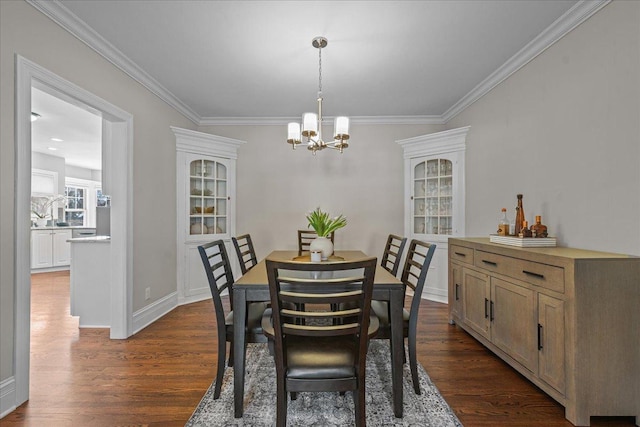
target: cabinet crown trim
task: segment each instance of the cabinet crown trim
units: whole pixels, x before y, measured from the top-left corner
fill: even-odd
[[[200,154],[205,154],[227,158],[237,159],[237,149],[242,145],[247,143],[245,141],[239,140],[181,128],[170,126],[176,137],[176,151],[190,152]]]
[[[458,128],[396,141],[403,149],[405,159],[436,154],[440,154],[449,152],[462,151],[466,150],[466,136],[471,126]]]

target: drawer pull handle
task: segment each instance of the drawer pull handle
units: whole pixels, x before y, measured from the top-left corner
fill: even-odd
[[[538,324],[538,350],[542,350],[543,349],[542,340],[542,332],[543,326],[540,324]]]
[[[494,303],[492,300],[490,303],[490,321],[493,322],[494,318]]]
[[[485,298],[485,319],[489,317],[488,312],[488,302],[489,302],[487,298]]]
[[[494,267],[497,267],[497,263],[495,262],[490,261],[486,260],[482,260],[483,263],[490,265]]]
[[[542,274],[537,273],[528,271],[527,270],[523,270],[522,272],[527,275],[536,277],[536,278],[540,279],[544,279],[544,275]]]
[[[457,256],[464,257],[466,257],[466,254],[464,253],[458,252],[454,252]]]
[[[459,284],[456,283],[455,286],[455,299],[456,301],[459,300]]]

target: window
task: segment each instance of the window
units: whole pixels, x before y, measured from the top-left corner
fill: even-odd
[[[87,216],[86,213],[86,199],[87,189],[83,187],[73,186],[65,186],[65,196],[67,197],[67,201],[65,209],[65,221],[71,226],[85,226]]]

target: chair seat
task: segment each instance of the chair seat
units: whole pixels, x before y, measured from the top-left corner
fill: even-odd
[[[262,316],[268,306],[268,302],[259,302],[255,303],[249,303],[247,309],[247,313],[246,332],[254,334],[262,334]],[[225,318],[225,323],[227,334],[233,336],[233,320],[234,312],[230,311]]]
[[[287,378],[292,379],[307,379],[350,378],[356,375],[354,364],[355,343],[352,337],[340,338],[296,337],[296,340],[287,345]]]
[[[384,301],[372,300],[371,305],[372,310],[378,318],[380,323],[380,328],[385,329],[389,328],[390,326],[388,302]],[[403,308],[403,321],[404,329],[408,328],[409,318],[410,320],[410,315],[409,311]]]

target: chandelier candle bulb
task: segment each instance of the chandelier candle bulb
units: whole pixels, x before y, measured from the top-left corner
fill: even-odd
[[[303,114],[303,130],[302,134],[306,137],[315,136],[317,133],[318,128],[317,127],[317,114],[308,112]]]
[[[300,128],[300,124],[298,123],[292,122],[288,124],[288,138],[287,142],[291,144],[292,144],[294,150],[296,144],[300,144],[301,140]]]
[[[349,118],[344,116],[339,116],[335,118],[334,125],[335,135],[335,139],[349,139]]]

